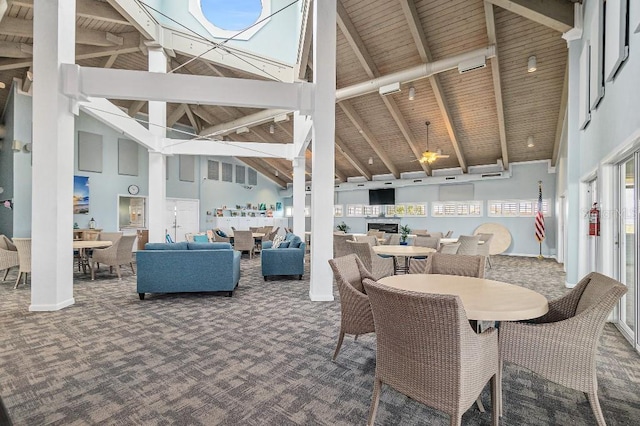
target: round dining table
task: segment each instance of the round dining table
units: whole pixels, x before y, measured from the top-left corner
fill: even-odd
[[[79,256],[80,265],[85,273],[87,272],[87,266],[90,270],[91,266],[86,252],[87,249],[104,248],[109,247],[113,245],[113,241],[103,240],[73,240],[73,249],[78,250]]]
[[[548,301],[543,295],[533,290],[516,285],[482,278],[449,275],[431,274],[408,274],[391,276],[380,279],[380,283],[394,288],[422,293],[455,295],[460,297],[467,316],[470,320],[487,321],[513,321],[530,319],[540,317],[548,312]]]
[[[374,246],[372,248],[376,254],[384,256],[393,256],[394,260],[394,273],[402,272],[408,274],[410,262],[410,259],[414,257],[425,257],[432,253],[436,252],[436,250],[428,247],[404,245],[380,245]],[[405,258],[404,265],[399,265],[397,259],[399,257]]]

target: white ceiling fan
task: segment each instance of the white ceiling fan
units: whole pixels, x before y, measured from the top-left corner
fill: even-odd
[[[422,152],[421,157],[417,160],[422,163],[426,163],[430,164],[440,158],[449,158],[449,155],[445,154],[442,154],[440,149],[434,151],[430,151],[428,143],[429,139],[429,128],[430,122],[426,120],[425,124],[427,127],[427,136],[426,151]]]

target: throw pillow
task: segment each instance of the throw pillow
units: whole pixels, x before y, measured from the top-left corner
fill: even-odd
[[[194,235],[194,242],[209,242],[208,237],[205,235]]]
[[[290,242],[286,241],[282,241],[284,242],[281,242],[277,248],[289,248],[290,244]]]
[[[217,235],[223,238],[228,238],[228,235],[223,231],[219,229],[216,230]]]
[[[301,238],[296,235],[294,235],[292,239],[290,241],[289,247],[294,248],[299,248],[299,247],[302,242]]]
[[[284,237],[277,235],[279,236],[274,237],[272,245],[272,248],[277,248],[281,245],[284,240]]]

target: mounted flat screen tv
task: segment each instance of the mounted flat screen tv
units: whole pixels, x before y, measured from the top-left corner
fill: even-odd
[[[395,188],[387,188],[385,189],[373,189],[369,190],[369,205],[395,205]]]

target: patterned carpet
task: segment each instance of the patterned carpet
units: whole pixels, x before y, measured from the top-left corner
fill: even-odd
[[[94,283],[82,274],[75,275],[75,305],[58,312],[29,313],[30,285],[13,290],[12,281],[0,283],[0,394],[15,425],[78,425],[101,424],[134,425],[353,425],[366,423],[372,390],[375,361],[375,336],[347,337],[336,363],[330,361],[339,328],[340,310],[336,292],[336,302],[309,302],[308,297],[308,272],[302,281],[281,278],[264,282],[260,274],[260,259],[242,258],[242,281],[232,298],[214,294],[147,295],[146,301],[140,301],[135,291],[135,276],[125,269],[122,282],[101,271]],[[503,425],[593,425],[595,421],[584,395],[543,380],[520,368],[505,366]],[[640,418],[640,359],[612,325],[607,325],[602,341],[598,367],[601,403],[608,425],[637,425]],[[489,277],[534,288],[551,298],[564,293],[562,268],[553,261],[506,257],[496,257]],[[448,424],[447,417],[384,387],[376,424]],[[481,397],[489,411],[482,413],[472,406],[462,418],[465,425],[489,425],[491,418],[488,386]]]

